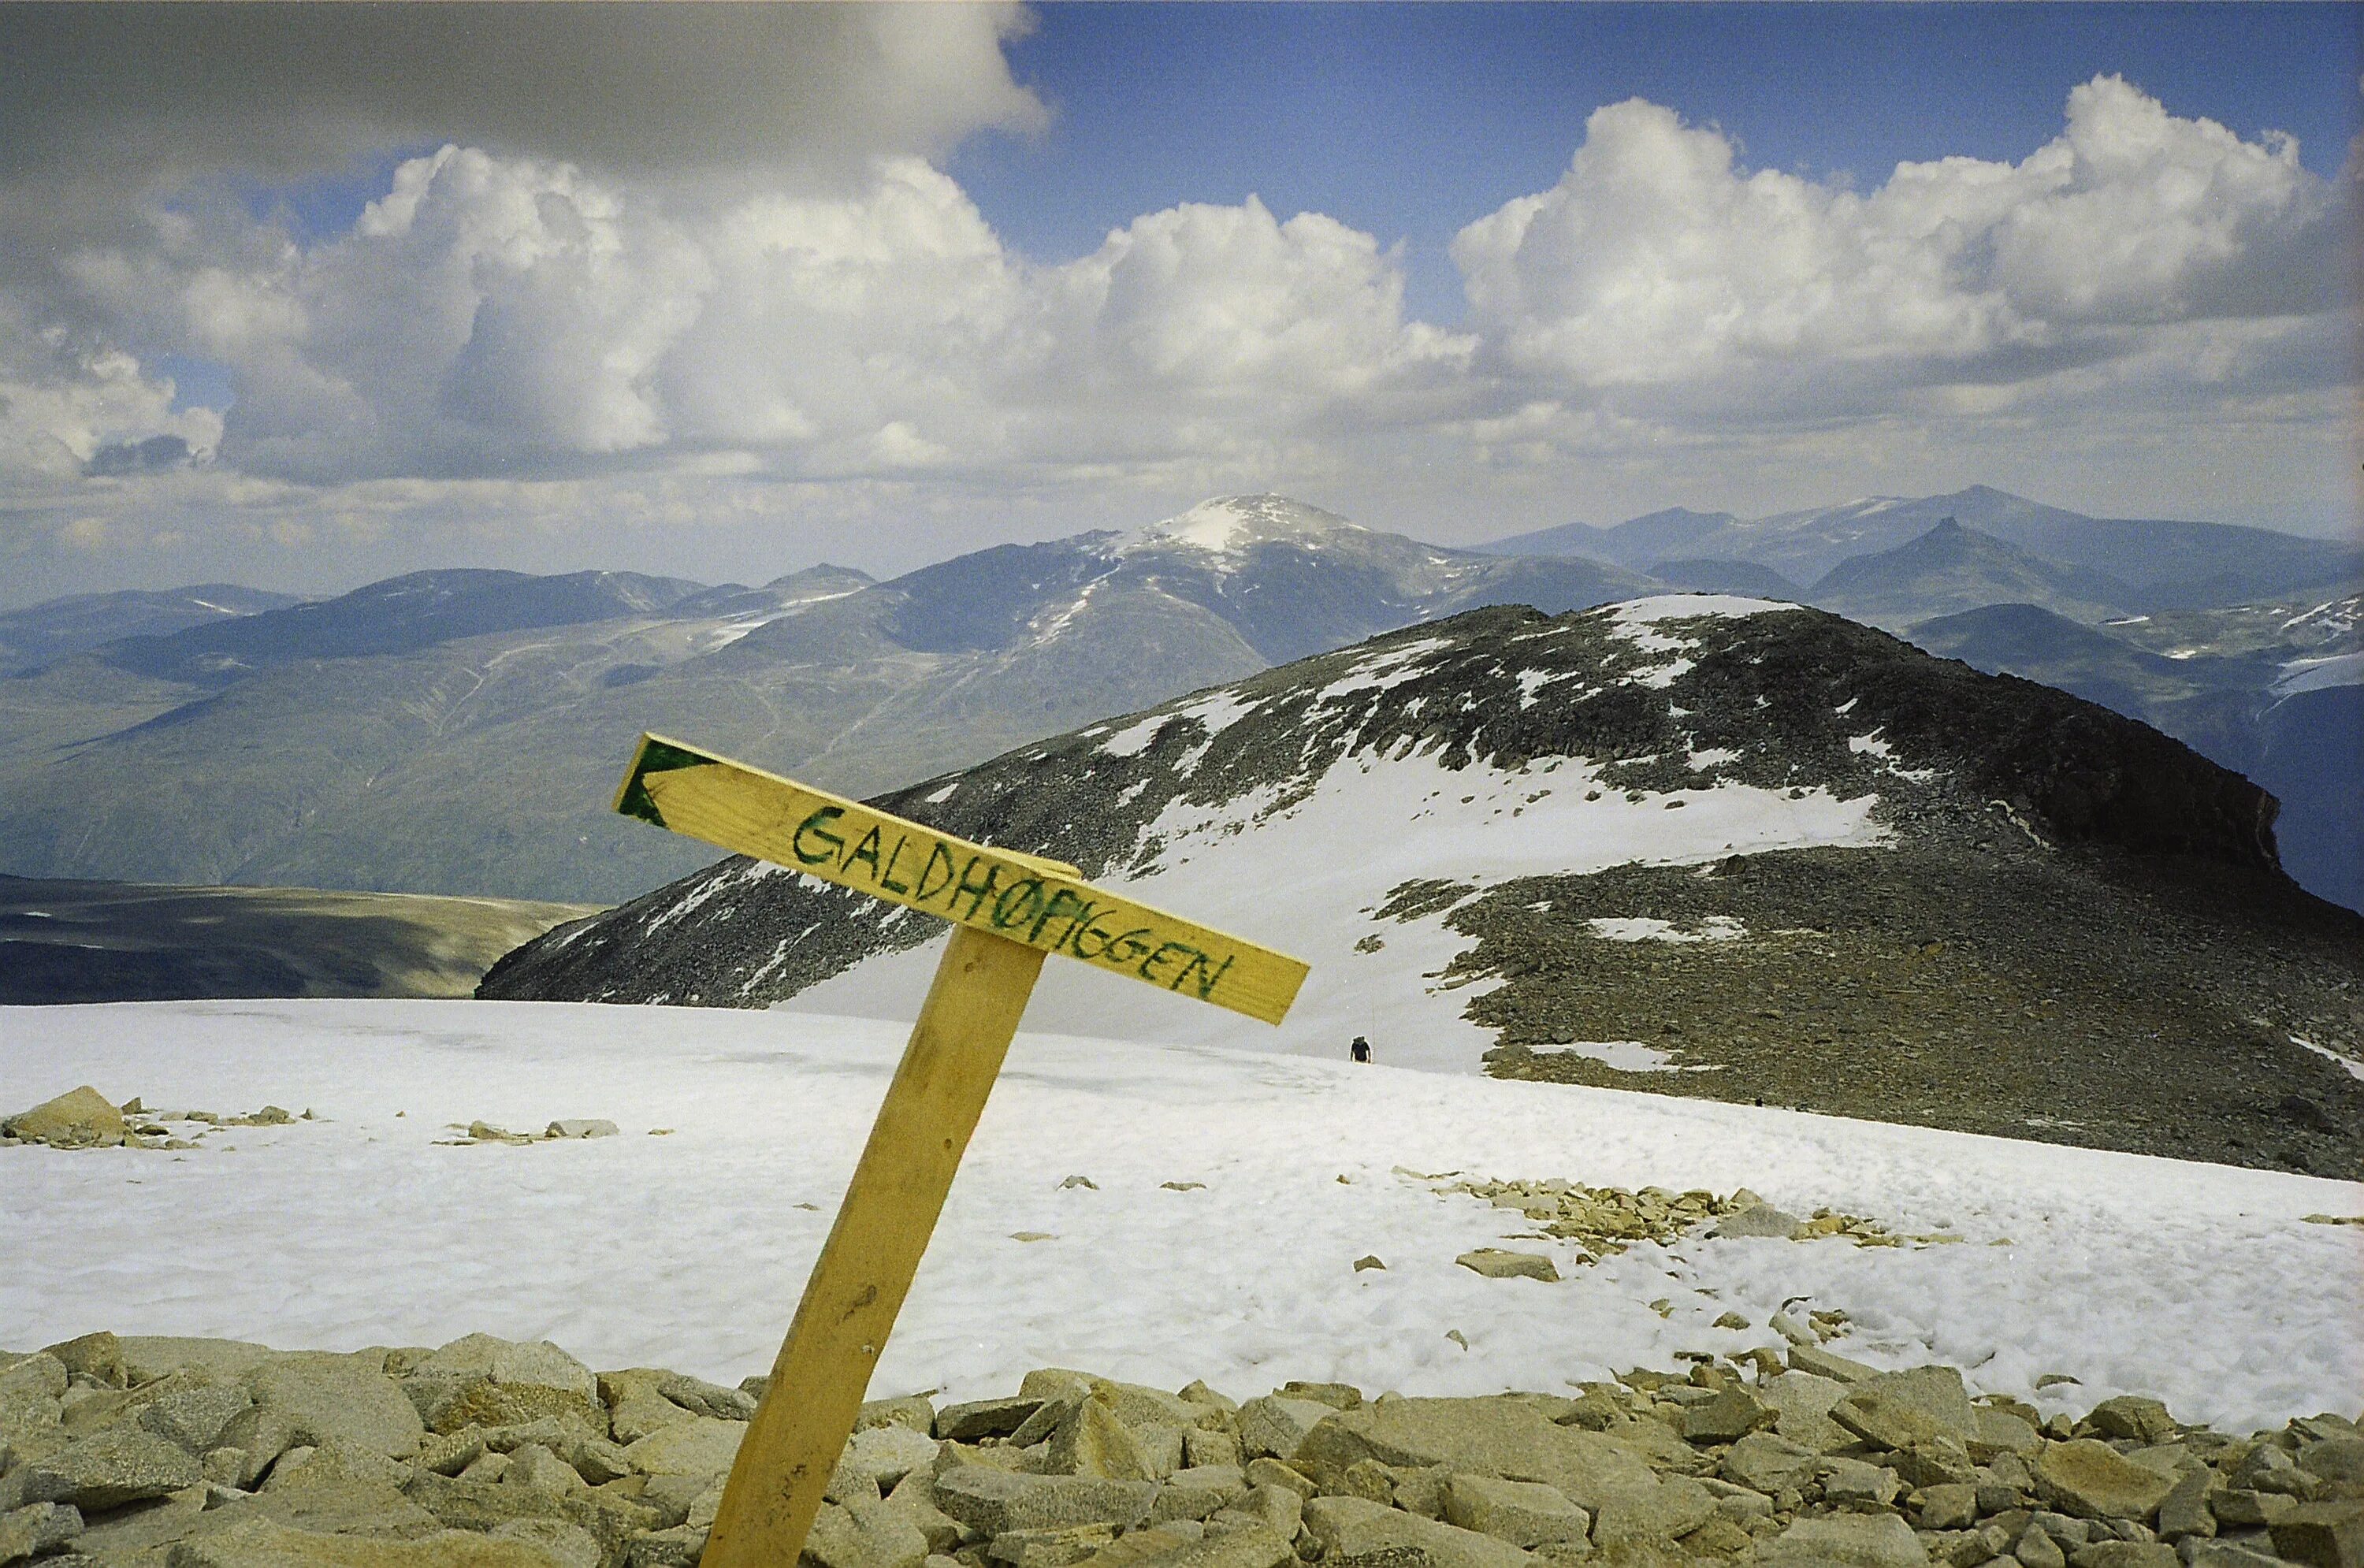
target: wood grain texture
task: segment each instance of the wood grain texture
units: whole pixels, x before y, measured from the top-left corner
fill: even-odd
[[[953,932],[880,1112],[731,1470],[703,1559],[706,1568],[764,1568],[795,1564],[852,1429],[875,1369],[1046,955],[1044,951],[962,927]]]
[[[617,809],[678,832],[1045,951],[1057,953],[1269,1023],[1281,1021],[1308,973],[1303,962],[1084,883],[1074,866],[970,842],[801,784],[709,754],[660,736],[646,734],[617,798]]]

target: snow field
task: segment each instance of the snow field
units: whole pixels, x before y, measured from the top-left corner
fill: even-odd
[[[1954,1361],[1978,1387],[2074,1409],[2120,1391],[2158,1395],[2182,1417],[2240,1430],[2327,1407],[2354,1411],[2364,1382],[2364,1255],[2357,1230],[2300,1218],[2364,1209],[2364,1190],[2348,1184],[1575,1086],[1501,1082],[1234,1050],[1158,1047],[1030,1032],[1015,1045],[873,1390],[937,1389],[953,1399],[1009,1391],[1034,1365],[1072,1365],[1172,1388],[1198,1376],[1239,1397],[1296,1376],[1425,1395],[1540,1388],[1776,1340],[1761,1325],[1788,1297],[1851,1313],[1857,1329],[1833,1348],[1882,1366]],[[785,1013],[523,1004],[299,1001],[0,1009],[0,1105],[17,1108],[83,1082],[164,1108],[314,1108],[326,1121],[216,1132],[199,1151],[0,1150],[0,1346],[21,1349],[90,1329],[247,1337],[285,1348],[438,1343],[472,1330],[553,1340],[597,1365],[662,1364],[730,1382],[769,1365],[898,1052],[903,1024]],[[1697,1237],[1575,1268],[1571,1244],[1516,1238],[1524,1218],[1441,1189],[1455,1179],[1553,1177],[1601,1185],[1751,1188],[1796,1213],[1828,1205],[1903,1232],[1955,1230],[1965,1242],[1917,1250]],[[558,1116],[613,1117],[624,1137],[522,1147],[438,1147],[449,1121],[535,1129]],[[1482,1280],[1452,1259],[1482,1244],[1551,1253],[1565,1281]],[[2037,1393],[2047,1371],[2084,1380]],[[1756,1327],[1712,1328],[1728,1309]]]
[[[1447,908],[1408,921],[1374,918],[1396,885],[1440,873],[1436,844],[1452,845],[1452,874],[1482,886],[1524,875],[1587,873],[1622,863],[1678,864],[1805,845],[1879,846],[1888,835],[1870,816],[1877,795],[1842,800],[1819,788],[1797,795],[1727,782],[1679,793],[1685,809],[1667,810],[1671,795],[1602,787],[1593,764],[1578,758],[1512,771],[1477,764],[1456,772],[1424,755],[1385,762],[1352,755],[1330,768],[1308,798],[1275,811],[1272,791],[1208,806],[1176,800],[1148,827],[1144,840],[1164,842],[1155,869],[1099,878],[1103,884],[1306,960],[1313,969],[1285,1023],[1245,1032],[1228,1013],[1146,993],[1138,982],[1069,962],[1047,965],[1028,1018],[1042,1030],[1331,1056],[1356,1033],[1369,1036],[1388,1064],[1475,1074],[1494,1034],[1461,1017],[1471,996],[1496,981],[1444,988],[1438,976],[1472,940],[1446,928]],[[872,958],[782,1004],[800,1013],[905,1019],[914,1017],[943,943],[940,938],[918,949]]]

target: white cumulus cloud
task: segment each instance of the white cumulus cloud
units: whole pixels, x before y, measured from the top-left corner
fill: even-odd
[[[595,178],[572,165],[451,147],[403,164],[348,234],[312,246],[245,244],[243,265],[227,265],[194,236],[173,236],[145,259],[113,251],[83,257],[75,272],[101,304],[233,368],[238,392],[220,446],[226,461],[251,471],[322,482],[389,475],[567,472],[736,450],[783,473],[828,475],[1199,453],[1345,416],[1354,424],[1386,417],[1390,396],[1430,391],[1466,361],[1468,342],[1403,318],[1401,265],[1372,238],[1317,214],[1279,221],[1253,197],[1238,206],[1186,206],[1140,217],[1076,262],[1042,268],[1010,253],[955,182],[918,158],[882,159],[850,194],[749,196],[675,212],[647,188]]]
[[[1958,157],[1901,164],[1874,191],[1741,165],[1730,139],[1639,99],[1600,108],[1562,180],[1468,225],[1453,243],[1478,326],[1496,361],[1518,375],[1580,395],[1656,388],[1639,406],[1720,408],[1769,391],[1801,400],[1805,413],[1875,412],[1897,386],[2027,381],[2073,366],[2147,350],[2140,328],[2200,320],[2267,320],[2336,310],[2339,213],[2333,184],[2304,170],[2288,137],[2247,142],[2211,120],[2180,118],[2119,77],[2099,77],[2069,94],[2064,133],[2015,164]]]

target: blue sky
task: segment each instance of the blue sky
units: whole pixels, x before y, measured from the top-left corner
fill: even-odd
[[[613,566],[755,581],[826,558],[890,572],[988,543],[1151,521],[1216,493],[1273,489],[1444,544],[1683,506],[1745,515],[1986,484],[2097,515],[2197,517],[2330,535],[2358,528],[2353,184],[2364,18],[2360,5],[1227,5],[128,7],[0,8],[0,553],[12,596],[210,577],[318,589],[424,565]]]
[[[1407,247],[1411,308],[1427,320],[1457,320],[1464,302],[1444,247],[1465,222],[1557,179],[1595,107],[1638,95],[1735,137],[1749,165],[1879,184],[1897,162],[1957,155],[2015,161],[2057,134],[2067,93],[2099,73],[2125,74],[2180,115],[2214,118],[2248,139],[2275,129],[2298,137],[2306,166],[2331,175],[2358,129],[2364,6],[2346,5],[1141,5],[1091,2],[1039,6],[1036,29],[1009,47],[1013,74],[1050,104],[1055,119],[1043,136],[979,135],[948,164],[1009,242],[1040,261],[1064,261],[1093,250],[1110,228],[1179,201],[1233,203],[1254,192],[1278,215],[1318,210]]]

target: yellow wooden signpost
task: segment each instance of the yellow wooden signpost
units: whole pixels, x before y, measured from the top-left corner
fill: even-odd
[[[645,735],[615,802],[620,813],[954,922],[950,942],[734,1462],[702,1562],[708,1568],[793,1568],[1029,997],[1045,956],[1055,952],[1274,1024],[1288,1011],[1308,970],[1304,962],[1086,884],[1075,866],[971,842],[655,735]]]

